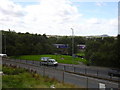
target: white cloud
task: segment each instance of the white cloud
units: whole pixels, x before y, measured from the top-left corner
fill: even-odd
[[[12,2],[13,1],[6,0],[2,0],[0,4],[0,12],[6,16],[10,15],[8,16],[19,17],[24,15],[24,14],[20,5],[17,5]]]
[[[101,22],[101,20],[97,18],[93,18],[86,20],[86,23],[91,24],[100,24]]]
[[[1,0],[0,7],[0,21],[1,27],[0,28],[5,29],[12,28],[12,30],[15,26],[16,25],[17,25],[21,22],[23,17],[24,17],[25,13],[23,8],[19,5],[16,4],[9,0]]]
[[[118,31],[118,19],[117,18],[113,19],[108,19],[110,20],[106,19],[100,19],[96,18],[92,18],[87,20],[86,21],[85,23],[78,26],[76,26],[77,28],[76,29],[77,31],[75,32],[80,34],[80,32],[82,36],[82,34],[85,35],[99,35],[104,34],[113,35],[117,35]]]
[[[5,29],[11,28],[18,32],[26,32],[43,34],[43,33],[55,35],[71,35],[71,31],[70,28],[74,28],[76,36],[77,35],[92,35],[99,34],[97,35],[104,34],[116,35],[117,31],[117,19],[112,19],[108,20],[96,18],[85,19],[83,15],[79,12],[77,7],[72,4],[73,3],[68,0],[40,0],[39,4],[35,5],[29,5],[25,7],[23,7],[20,5],[16,4],[9,0],[2,0],[2,3],[0,3],[0,24],[2,24],[2,28],[0,25],[0,28]]]
[[[66,27],[66,23],[72,22],[76,22],[81,15],[82,14],[79,14],[77,9],[76,7],[71,5],[71,3],[67,0],[50,0],[44,1],[46,0],[41,0],[40,5],[37,5],[27,6],[25,10],[27,11],[27,15],[25,17],[25,23],[28,23],[34,26],[35,26],[34,29],[37,26],[39,26],[39,29],[38,27],[36,28],[40,33],[53,34],[62,34],[60,35],[65,34],[63,35],[68,34],[64,32],[68,32],[65,27]]]
[[[100,7],[106,5],[104,2],[96,2],[96,5]]]
[[[73,2],[119,2],[119,0],[105,0],[107,1],[103,0],[70,0]]]

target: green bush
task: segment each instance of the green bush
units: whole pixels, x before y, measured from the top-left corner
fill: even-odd
[[[3,69],[3,73],[9,75],[16,75],[25,71],[25,69],[12,68],[12,67],[9,68],[5,66],[6,67],[1,68]]]

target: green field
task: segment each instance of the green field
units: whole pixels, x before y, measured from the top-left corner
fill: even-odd
[[[84,62],[82,63],[87,64],[87,60],[85,59],[77,58],[79,57],[72,58],[72,56],[64,55],[24,55],[22,56],[13,56],[10,58],[18,59],[29,60],[33,60],[40,61],[40,58],[43,57],[50,57],[54,59],[59,63],[70,64],[79,64],[79,62]]]
[[[56,88],[78,88],[77,86],[70,84],[62,83],[53,78],[48,78],[47,76],[45,77],[42,76],[34,73],[31,73],[25,70],[26,69],[21,69],[10,67],[8,67],[4,66],[3,69],[4,76],[3,74],[2,79],[2,86],[3,90],[5,88],[19,88],[17,89],[24,88],[50,88],[53,84],[55,87]]]
[[[75,55],[85,56],[85,52],[80,52]]]

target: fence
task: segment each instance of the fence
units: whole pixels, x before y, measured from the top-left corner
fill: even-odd
[[[119,81],[120,78],[118,77],[109,76],[108,73],[110,70],[111,69],[104,69],[98,68],[100,69],[96,68],[84,67],[78,67],[66,65],[63,65],[59,64],[56,68],[56,69],[61,70],[72,72],[79,74],[82,74],[91,76],[100,78],[104,79],[108,79],[114,81]],[[19,62],[33,65],[38,66],[40,66],[40,64],[41,66],[40,61],[36,61],[22,60],[12,60],[15,61]]]
[[[78,72],[78,70],[75,66],[75,68],[63,66],[62,65],[57,67],[50,67],[40,66],[40,62],[39,61],[35,61],[19,60],[3,60],[3,64],[12,65],[16,65],[16,66],[21,68],[25,68],[31,71],[31,70],[36,72],[36,73],[40,74],[44,76],[49,76],[47,77],[55,78],[60,81],[62,82],[74,84],[80,87],[85,88],[100,88],[101,84],[102,85],[107,88],[112,88],[114,90],[114,89],[117,90],[118,86],[119,88],[118,83],[112,82],[106,80],[96,79],[91,77],[83,76],[67,72],[66,71],[70,70],[72,72]],[[86,71],[84,71],[84,73],[89,73]]]
[[[81,74],[89,75],[92,76],[101,78],[106,79],[113,80],[114,81],[118,81],[119,79],[119,77],[117,77],[109,76],[108,73],[110,70],[111,69],[104,69],[106,70],[99,68],[100,69],[96,68],[84,67],[80,67],[68,66],[60,65],[56,68],[58,69],[67,71],[76,73]]]

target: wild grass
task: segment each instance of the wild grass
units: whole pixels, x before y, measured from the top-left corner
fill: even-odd
[[[54,78],[50,78],[46,76],[44,77],[38,74],[34,73],[27,72],[25,69],[21,69],[9,67],[4,66],[3,69],[4,74],[2,78],[2,88],[49,88],[54,85],[56,89],[57,88],[80,88],[76,86],[71,84],[62,83],[58,81]],[[19,73],[16,73],[17,72]]]

